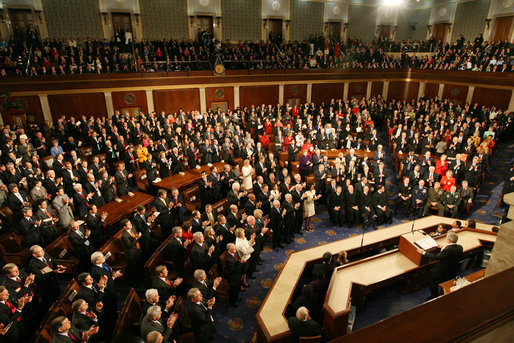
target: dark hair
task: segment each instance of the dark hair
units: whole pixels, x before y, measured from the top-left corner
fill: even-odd
[[[467,228],[468,226],[468,228],[472,228],[475,229],[476,227],[476,221],[473,219],[469,219],[468,222]]]

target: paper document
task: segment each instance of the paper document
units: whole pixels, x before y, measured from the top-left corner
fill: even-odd
[[[417,246],[424,250],[428,250],[434,248],[438,246],[438,244],[432,237],[428,236],[424,238],[414,242]]]

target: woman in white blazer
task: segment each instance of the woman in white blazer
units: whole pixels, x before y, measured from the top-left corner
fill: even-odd
[[[254,250],[253,246],[255,245],[255,233],[252,235],[250,240],[247,240],[244,229],[240,228],[235,231],[236,240],[235,244],[239,257],[241,261],[245,261],[242,267],[242,285],[245,287],[249,287],[246,281],[246,272],[247,274],[249,264],[248,261],[250,259],[251,255]]]

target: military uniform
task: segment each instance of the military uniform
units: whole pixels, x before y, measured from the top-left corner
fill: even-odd
[[[444,191],[444,190],[440,188],[436,190],[435,188],[430,188],[428,194],[427,202],[426,203],[424,209],[424,215],[428,214],[428,210],[432,207],[432,202],[436,203],[438,204],[434,206],[437,207],[438,213],[439,216],[443,216],[444,212],[444,207],[442,203],[441,202],[443,197]]]
[[[442,197],[442,202],[444,206],[444,212],[445,216],[450,216],[454,218],[457,218],[458,214],[458,209],[460,202],[460,197],[458,193],[457,192],[451,193],[453,192],[446,192]],[[447,206],[449,205],[453,205],[453,207],[451,208]]]
[[[404,210],[404,215],[409,215],[410,211],[411,202],[412,194],[412,185],[410,184],[406,185],[403,183],[398,186],[398,193],[396,201],[396,213],[397,213],[401,212],[399,211],[403,206]],[[401,197],[407,197],[406,201]]]
[[[420,188],[419,185],[418,185],[413,188],[412,205],[413,210],[414,208],[414,213],[417,217],[421,216],[422,212],[427,200],[428,195],[428,191],[426,187],[424,187]],[[417,200],[421,200],[421,204],[417,204]]]

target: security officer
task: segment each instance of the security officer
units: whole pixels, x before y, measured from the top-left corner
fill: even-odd
[[[456,186],[455,185],[451,186],[450,192],[445,192],[442,198],[442,202],[444,206],[444,212],[445,216],[450,216],[454,218],[457,218],[458,212],[458,208],[460,204],[460,197],[458,193],[456,191]]]

